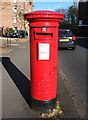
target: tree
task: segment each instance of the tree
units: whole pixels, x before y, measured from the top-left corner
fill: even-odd
[[[55,11],[63,14],[64,14],[64,19],[67,20],[67,13],[68,13],[67,9],[61,8],[62,9],[58,9]]]
[[[72,6],[68,8],[68,16],[67,14],[68,18],[68,21],[72,23],[73,24],[77,23],[77,19],[78,17],[77,18],[78,11],[76,7]]]
[[[68,21],[68,22],[73,24],[77,23],[77,20],[78,16],[77,18],[78,12],[78,11],[76,7],[72,6],[71,5],[68,9],[60,8],[62,9],[57,9],[56,12],[59,12],[64,14],[65,16],[64,20]]]
[[[77,21],[78,19],[77,14],[78,16],[78,12],[77,8],[73,7],[75,6],[71,6],[67,9],[63,9],[63,8],[55,10],[57,11],[55,12],[59,12],[64,14],[65,16],[64,20],[60,23],[60,28],[68,28],[72,29],[73,32],[76,33],[78,32]]]
[[[17,22],[21,24],[21,29],[25,29],[24,30],[26,29],[26,24],[27,26],[28,22],[24,20],[24,15],[27,11],[28,13],[28,9],[23,8],[17,11]]]

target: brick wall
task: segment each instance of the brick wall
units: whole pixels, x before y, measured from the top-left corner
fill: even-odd
[[[21,29],[21,25],[18,21],[15,25],[14,22],[14,17],[13,6],[13,2],[3,2],[1,3],[0,4],[1,4],[0,17],[0,27],[2,27],[6,28],[7,27],[12,28],[17,27],[17,29]],[[24,2],[26,3],[22,2],[17,2],[17,10],[19,10],[25,7],[27,10],[28,8],[29,13],[32,9],[33,7],[33,4],[29,2]]]

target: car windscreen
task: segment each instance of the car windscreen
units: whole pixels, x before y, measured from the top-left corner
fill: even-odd
[[[59,30],[59,37],[63,37],[63,36],[67,37],[72,36],[72,34],[71,30]]]

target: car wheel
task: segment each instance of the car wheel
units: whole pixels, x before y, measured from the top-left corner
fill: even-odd
[[[75,50],[76,48],[77,47],[72,47],[72,50]]]

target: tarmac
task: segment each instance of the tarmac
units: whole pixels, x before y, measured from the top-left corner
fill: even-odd
[[[41,112],[38,112],[34,110],[30,107],[30,81],[30,72],[29,65],[30,67],[28,56],[29,58],[29,40],[27,39],[12,39],[12,41],[8,40],[10,41],[8,45],[5,43],[7,42],[5,38],[3,41],[5,42],[1,42],[2,38],[0,38],[0,48],[1,58],[0,58],[2,65],[2,103],[2,118],[42,118],[41,116]],[[80,116],[79,114],[72,98],[75,95],[70,94],[66,86],[65,85],[65,79],[63,75],[63,73],[60,67],[59,66],[58,75],[58,87],[57,92],[58,94],[57,99],[60,103],[61,104],[61,108],[64,114],[63,115],[61,118],[80,118]],[[61,117],[57,116],[57,120],[58,119]],[[25,65],[24,63],[25,61]],[[21,80],[23,81],[20,81]]]

